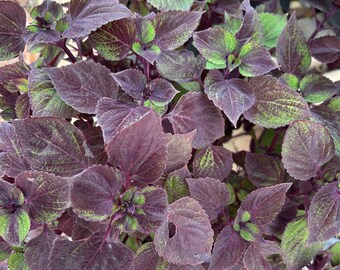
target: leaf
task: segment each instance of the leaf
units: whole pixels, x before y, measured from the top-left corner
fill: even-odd
[[[144,94],[153,104],[160,105],[166,105],[172,101],[172,100],[179,91],[178,91],[174,88],[172,84],[161,78],[158,78],[151,81],[146,85],[146,90],[145,88]]]
[[[281,245],[283,256],[284,261],[286,264],[288,270],[300,269],[307,264],[308,264],[321,248],[323,244],[318,244],[307,246],[308,232],[306,219],[299,219],[289,223],[286,228],[283,235]]]
[[[25,198],[25,205],[30,216],[34,221],[47,223],[57,219],[67,207],[69,203],[70,189],[68,181],[65,179],[48,173],[42,172],[28,171],[20,174],[16,177],[15,182],[16,186],[20,188],[24,194]]]
[[[187,167],[187,166],[184,167],[178,170],[172,172],[168,175],[166,180],[164,184],[164,187],[167,192],[167,195],[169,203],[172,203],[183,197],[188,196],[190,195],[187,183],[186,183],[185,179],[192,176],[190,172]]]
[[[23,38],[28,46],[28,50],[30,51],[34,51],[34,49],[39,49],[39,47],[44,46],[48,44],[54,44],[60,41],[61,39],[61,34],[57,31],[53,29],[39,28],[35,26],[34,31],[29,31],[32,29],[27,28],[25,33],[24,34]],[[31,25],[31,27],[34,27],[34,25]]]
[[[231,226],[226,226],[220,233],[217,238],[215,242],[211,260],[209,270],[220,269],[230,269],[238,263],[241,259],[246,249],[246,245],[244,241],[239,234],[240,233],[235,232]]]
[[[178,1],[174,2],[170,0],[147,0],[147,2],[159,10],[178,10],[189,11],[194,2],[194,0],[188,0]]]
[[[14,2],[6,1],[1,1],[0,4],[0,61],[4,61],[9,60],[16,57],[24,49],[25,43],[22,37],[26,24],[26,14],[24,9],[18,4]]]
[[[277,157],[259,153],[253,153],[247,152],[245,162],[245,167],[248,177],[252,184],[258,188],[268,186],[272,186],[276,184],[283,183],[285,175],[285,171],[281,160]]]
[[[132,51],[134,52],[145,59],[146,60],[151,64],[153,65],[154,63],[154,61],[156,61],[161,52],[161,50],[158,46],[153,44],[143,45],[139,42],[137,41],[132,44]]]
[[[261,13],[258,15],[262,28],[263,37],[262,44],[268,48],[273,48],[277,46],[278,39],[286,24],[286,15],[282,15],[269,13]]]
[[[195,265],[199,264],[205,261],[205,258],[210,256],[210,254],[213,242],[213,232],[207,215],[198,202],[190,197],[183,197],[173,203],[169,206],[166,219],[161,227],[156,231],[154,240],[155,248],[159,255],[163,257],[168,262],[179,265],[184,265],[188,264]],[[169,227],[176,230],[174,231],[169,231]],[[171,238],[169,233],[173,234]]]
[[[116,0],[87,1],[77,0],[71,0],[69,10],[69,14],[67,18],[69,25],[68,29],[63,32],[63,37],[68,38],[78,38],[83,37],[89,34],[106,23],[125,18],[133,17],[132,13],[125,6],[121,4]]]
[[[27,264],[25,260],[24,254],[23,253],[15,252],[16,253],[12,253],[7,262],[8,268],[10,270],[30,270],[30,269]]]
[[[262,46],[253,42],[249,42],[242,46],[239,54],[239,58],[241,62],[239,66],[239,70],[240,74],[246,77],[253,77],[263,75],[267,73],[272,70],[277,68],[277,65],[273,61],[269,52]]]
[[[244,114],[245,118],[251,122],[266,128],[276,128],[290,124],[295,120],[303,119],[310,116],[308,105],[306,103],[300,95],[287,87],[283,86],[278,83],[277,79],[269,75],[252,78],[250,81],[250,87],[254,90],[256,98],[255,104],[248,110]]]
[[[199,179],[187,178],[186,180],[188,184],[191,197],[198,201],[207,214],[211,221],[215,220],[219,216],[217,215],[223,212],[228,203],[229,197],[229,193],[226,188],[225,184],[220,181],[209,177],[204,178],[197,178]]]
[[[28,95],[27,94],[23,94],[19,96],[16,102],[15,110],[16,114],[19,119],[24,119],[29,117],[30,115],[30,100]]]
[[[134,123],[141,119],[150,112],[150,109],[145,107],[126,103],[108,98],[103,98],[98,101],[97,107],[97,113],[98,123],[101,127],[103,131],[104,141],[107,143],[113,139],[120,131],[130,126]]]
[[[224,135],[224,120],[222,114],[206,96],[200,93],[188,93],[183,95],[170,113],[166,117],[171,123],[175,134],[186,134],[196,129],[197,132],[193,141],[193,147],[197,149],[208,145]]]
[[[53,270],[58,270],[62,269],[67,270],[83,269],[96,270],[101,268],[103,269],[122,270],[120,269],[132,270],[134,253],[122,243],[113,242],[103,239],[103,235],[97,233],[85,240],[71,242],[67,239],[56,239],[51,252],[50,261],[48,265],[48,269]]]
[[[93,221],[98,221],[105,220],[113,214],[114,199],[119,193],[123,181],[123,177],[119,171],[107,166],[95,165],[83,171],[82,173],[72,177],[73,185],[71,192],[71,200],[73,209],[78,215],[86,220]]]
[[[317,242],[321,242],[326,241],[335,236],[339,232],[340,228],[340,219],[339,214],[340,196],[337,182],[333,182],[327,184],[320,189],[313,198],[308,212],[308,230],[309,234],[308,241],[309,244]]]
[[[107,162],[108,158],[107,154],[105,150],[103,135],[102,130],[99,126],[95,127],[90,127],[84,130],[83,129],[83,133],[86,138],[85,144],[88,146],[90,152],[91,151],[92,152],[94,160],[96,164],[101,164],[105,165]]]
[[[4,89],[8,96],[9,95],[11,94],[8,92],[14,93],[20,90],[26,90],[24,85],[25,84],[27,84],[27,77],[29,72],[29,68],[25,63],[20,60],[19,61],[12,64],[5,65],[1,67],[0,68],[0,84]],[[2,1],[0,4],[3,3]]]
[[[225,80],[223,74],[216,70],[213,70],[208,73],[205,80],[205,92],[210,100],[212,100],[217,107],[222,110],[228,118],[233,124],[236,127],[239,117],[255,103],[255,95],[253,89],[250,88],[249,83],[241,79],[231,79]]]
[[[165,11],[157,14],[156,15],[153,20],[153,25],[156,31],[156,36],[153,42],[154,43],[164,50],[173,50],[181,46],[186,42],[187,42],[192,35],[194,31],[198,26],[203,12],[179,11]]]
[[[284,184],[279,184],[269,187],[261,188],[254,191],[247,195],[245,199],[241,204],[241,209],[249,212],[251,217],[250,221],[258,225],[263,225],[267,224],[273,220],[279,213],[285,202],[286,193],[292,184],[290,183],[282,183]]]
[[[1,241],[0,244],[0,261],[4,261],[4,260],[8,259],[8,258],[11,254],[13,250],[12,249],[10,245],[6,242],[5,241]]]
[[[71,107],[66,104],[61,98],[55,89],[53,85],[51,80],[47,74],[43,69],[32,69],[29,76],[29,94],[31,102],[33,116],[53,116],[63,118],[69,118],[75,115],[75,110]]]
[[[284,86],[286,86],[292,89],[293,90],[298,90],[299,88],[299,78],[293,74],[287,73],[283,73],[278,79],[278,83]]]
[[[91,33],[90,38],[92,42],[94,47],[105,59],[114,61],[118,61],[123,59],[127,56],[130,51],[133,42],[136,36],[136,25],[134,20],[130,19],[123,19],[111,22],[103,26],[95,31],[96,32]]]
[[[226,59],[227,55],[231,54],[235,49],[237,44],[237,41],[233,34],[226,30],[222,28],[218,27],[214,27],[206,30],[201,31],[193,33],[193,39],[194,43],[193,44],[197,49],[203,57],[214,64],[219,65],[226,66]]]
[[[319,61],[323,62],[324,63],[331,63],[337,61],[340,57],[340,40],[338,37],[334,36],[322,36],[324,37],[317,38],[309,41],[308,44],[310,51],[311,55]]]
[[[195,156],[193,162],[193,174],[195,178],[200,178],[209,177],[217,179],[221,181],[225,179],[231,171],[233,162],[232,153],[228,150],[220,146],[211,145],[203,148],[198,151],[198,152]]]
[[[291,73],[298,76],[307,71],[311,63],[311,59],[310,52],[303,34],[298,26],[296,16],[294,12],[288,21],[288,22],[281,34],[278,41],[276,51],[276,55],[278,64],[283,71],[287,73]]]
[[[302,95],[307,102],[316,103],[322,102],[328,99],[338,92],[337,86],[329,79],[326,77],[320,74],[309,74],[311,75],[306,75],[300,82],[300,90],[302,93]]]
[[[125,173],[125,178],[144,183],[151,183],[157,181],[165,169],[167,154],[165,132],[164,134],[160,121],[160,117],[153,111],[151,110],[140,119],[128,127],[127,127],[122,130],[105,146],[111,163]]]
[[[309,121],[296,121],[288,128],[285,134],[282,146],[282,162],[288,173],[293,177],[304,181],[316,176],[322,165],[332,159],[335,153],[334,142],[326,128],[321,124]]]
[[[97,103],[101,97],[108,97],[116,99],[118,94],[118,87],[113,79],[110,75],[110,70],[100,64],[96,63],[92,61],[83,61],[70,65],[59,68],[49,68],[44,69],[51,79],[54,86],[58,93],[64,101],[78,111],[85,113],[95,113]],[[91,76],[87,75],[91,73]]]
[[[17,120],[13,122],[20,144],[23,150],[23,154],[32,169],[53,173],[60,176],[70,176],[80,172],[89,165],[90,160],[86,155],[86,150],[83,144],[85,140],[84,135],[76,128],[65,120],[49,117],[39,118],[31,118],[23,120]]]

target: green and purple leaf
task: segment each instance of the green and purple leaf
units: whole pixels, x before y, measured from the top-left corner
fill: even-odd
[[[148,3],[159,10],[176,10],[189,11],[194,2],[194,0],[188,0],[176,1],[176,2],[169,0],[147,0]]]
[[[243,10],[244,14],[242,24],[237,34],[237,39],[240,40],[246,40],[250,38],[254,41],[258,42],[262,41],[263,36],[262,31],[262,26],[260,23],[259,17],[257,13],[253,7],[251,5],[249,0],[245,0],[240,6],[239,9]]]
[[[265,47],[269,48],[273,48],[277,46],[278,39],[286,24],[286,17],[287,16],[283,15],[268,13],[261,13],[258,15],[262,27],[262,31],[263,37],[262,43]]]
[[[167,191],[167,195],[169,203],[172,203],[183,197],[189,196],[190,195],[187,182],[184,180],[187,178],[192,177],[191,173],[186,165],[182,168],[177,170],[170,173],[165,181],[164,185],[163,185],[165,190]]]
[[[15,107],[15,111],[17,116],[17,118],[22,119],[28,118],[30,115],[30,109],[31,111],[30,103],[30,99],[28,95],[29,94],[21,94],[17,99]]]

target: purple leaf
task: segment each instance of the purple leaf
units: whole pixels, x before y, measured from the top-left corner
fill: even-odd
[[[59,177],[48,173],[42,172],[28,171],[20,174],[15,178],[15,185],[21,189],[25,197],[25,205],[30,216],[34,221],[47,223],[57,219],[67,207],[69,203],[70,189],[68,181],[64,178]]]
[[[313,198],[308,212],[308,243],[321,242],[325,241],[335,236],[339,232],[340,228],[340,218],[339,214],[340,200],[340,194],[337,181],[327,184],[320,189]]]
[[[28,95],[29,94],[23,94],[19,96],[16,102],[15,109],[16,114],[19,119],[24,119],[29,117],[30,115],[30,99]]]
[[[193,162],[193,174],[195,178],[200,178],[209,177],[221,180],[221,181],[225,179],[231,171],[233,162],[232,153],[228,150],[220,146],[211,145],[201,149],[195,156]]]
[[[59,68],[48,68],[44,69],[52,80],[52,82],[58,93],[64,101],[78,111],[85,113],[95,113],[97,102],[104,97],[108,97],[116,99],[118,94],[118,87],[113,79],[110,75],[110,70],[100,64],[90,61],[84,61]]]
[[[239,40],[245,40],[251,38],[256,42],[258,42],[262,41],[263,36],[262,31],[262,29],[259,18],[256,11],[255,10],[251,5],[249,0],[246,0],[240,5],[240,9],[244,11],[245,13],[243,19],[242,24],[237,34],[238,41]]]
[[[218,180],[208,177],[204,178],[197,178],[199,179],[187,178],[186,180],[188,184],[191,197],[198,201],[207,214],[211,222],[217,218],[218,214],[222,213],[227,205],[229,198],[229,193],[226,188],[225,184]]]
[[[0,61],[4,61],[9,60],[16,57],[24,49],[25,43],[22,37],[26,24],[26,14],[24,9],[18,4],[14,2],[8,1],[0,1],[0,48],[1,46],[0,55]]]
[[[27,84],[27,78],[29,73],[29,69],[27,65],[20,61],[12,64],[10,64],[0,67],[0,85],[2,85],[5,89],[6,90],[13,93],[18,91],[20,90],[18,87],[18,83],[22,82],[26,82]]]
[[[186,134],[196,129],[197,132],[192,143],[194,148],[200,148],[208,145],[224,135],[224,120],[222,114],[206,96],[200,93],[187,93],[186,95],[182,96],[174,108],[166,117],[169,119],[176,134]]]
[[[340,40],[338,37],[334,36],[324,36],[319,38],[311,40],[308,43],[309,48],[312,56],[318,60],[324,63],[331,63],[337,61],[340,57]]]
[[[57,31],[53,29],[47,29],[43,28],[45,29],[37,29],[37,32],[31,32],[27,29],[23,37],[28,46],[28,48],[30,51],[43,45],[52,44],[59,42],[61,39],[61,34]]]
[[[115,166],[125,173],[126,181],[129,182],[129,179],[135,181],[139,181],[143,183],[151,183],[157,181],[165,169],[167,152],[165,133],[164,134],[160,121],[160,117],[153,111],[151,110],[136,122],[120,131],[107,145],[106,147],[109,157],[109,161]]]
[[[68,270],[82,269],[91,270],[104,269],[117,270],[132,270],[134,253],[122,243],[114,242],[104,239],[103,235],[97,233],[85,240],[71,242],[67,239],[56,239],[51,252],[50,261],[48,265],[48,270],[61,270],[59,269]]]
[[[69,11],[68,20],[69,26],[67,30],[63,32],[63,37],[68,38],[84,37],[101,26],[109,22],[125,18],[133,17],[133,16],[129,9],[123,5],[119,4],[118,0],[85,1],[79,0],[72,0],[70,4]]]
[[[150,112],[150,109],[145,107],[126,103],[108,98],[103,98],[98,101],[97,108],[98,125],[102,127],[104,137],[104,141],[107,143],[113,139],[120,131],[130,126],[134,123],[141,119]]]
[[[215,242],[213,251],[212,255],[212,259],[210,263],[209,270],[222,269],[230,269],[240,261],[246,249],[246,245],[244,241],[239,234],[240,233],[235,232],[231,226],[226,226],[220,233],[217,238]]]
[[[224,112],[228,118],[233,124],[236,128],[238,118],[255,103],[255,95],[253,89],[250,88],[249,83],[241,79],[233,79],[225,80],[222,74],[218,70],[214,70],[209,72],[205,80],[205,92],[210,100],[212,100],[216,106]]]
[[[146,90],[145,88],[144,94],[151,102],[157,105],[165,105],[171,102],[172,100],[179,91],[178,91],[174,88],[172,84],[163,79],[159,78],[153,80],[146,85]]]
[[[185,0],[179,1],[174,2],[170,0],[147,0],[148,3],[159,10],[190,10],[194,2],[194,0]]]
[[[294,12],[290,18],[286,26],[282,32],[279,38],[276,50],[276,54],[278,63],[281,69],[285,72],[294,74],[298,76],[307,71],[311,63],[311,59],[310,52],[303,34],[298,26],[296,16]]]
[[[3,239],[0,243],[0,261],[4,261],[4,260],[8,259],[8,258],[11,254],[13,250],[12,249],[10,245],[6,242]]]
[[[322,165],[331,160],[335,153],[335,148],[333,140],[326,128],[322,125],[318,123],[309,121],[296,121],[288,128],[285,134],[282,146],[282,162],[288,173],[293,177],[300,180],[308,180],[313,177],[316,176]]]
[[[261,187],[270,186],[284,182],[285,172],[283,165],[281,161],[278,157],[272,156],[265,154],[260,154],[247,152],[245,162],[245,167],[248,177],[252,184],[259,188]]]
[[[291,123],[295,120],[303,119],[310,116],[310,112],[307,104],[301,96],[296,92],[287,87],[280,85],[277,81],[277,79],[269,75],[252,78],[250,81],[250,86],[254,90],[256,98],[255,104],[248,110],[244,114],[245,118],[251,122],[266,128],[275,128],[287,125]]]
[[[85,137],[80,131],[71,124],[64,120],[50,117],[45,117],[43,118],[31,118],[23,120],[17,120],[13,122],[18,139],[23,150],[23,155],[32,169],[53,173],[62,176],[70,176],[80,172],[90,164],[90,160],[86,155],[86,149],[84,146]]]
[[[185,264],[196,265],[205,261],[205,257],[210,256],[210,254],[213,242],[213,232],[207,215],[198,202],[190,197],[183,197],[173,203],[169,206],[166,219],[161,227],[156,231],[154,241],[155,247],[158,254],[164,258],[168,262],[179,265],[187,265]]]
[[[104,142],[102,130],[101,128],[97,126],[98,127],[90,127],[84,130],[83,129],[83,133],[86,138],[85,143],[88,147],[91,152],[92,152],[94,160],[96,164],[101,164],[105,165],[107,163],[108,157],[106,151],[105,152]]]
[[[118,171],[107,166],[96,165],[87,169],[80,174],[72,177],[73,185],[71,191],[71,200],[73,209],[78,215],[86,220],[99,221],[104,220],[111,216],[115,197],[119,195],[119,192],[122,185],[122,174]]]
[[[269,187],[261,188],[254,191],[249,194],[241,204],[241,209],[250,213],[250,221],[258,225],[263,225],[267,224],[273,220],[279,213],[285,202],[286,193],[292,184],[290,183],[282,183],[284,184],[279,184]]]
[[[181,11],[165,11],[157,14],[153,20],[153,24],[155,28],[156,32],[156,36],[153,42],[158,45],[161,49],[168,50],[173,50],[183,45],[187,41],[188,41],[199,24],[202,14],[201,12]]]

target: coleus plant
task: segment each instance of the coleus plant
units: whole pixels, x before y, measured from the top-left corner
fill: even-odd
[[[340,1],[308,1],[316,23],[315,30],[307,41],[298,25],[295,12],[285,13],[277,0],[255,1],[256,7],[247,0],[172,1],[168,0],[94,0],[46,1],[29,10],[32,21],[27,27],[25,9],[13,1],[0,1],[0,61],[19,57],[17,61],[0,68],[0,106],[3,120],[0,124],[0,236],[0,260],[7,260],[9,269],[55,270],[106,269],[164,270],[287,269],[333,269],[340,264],[340,245],[335,237],[340,231],[340,192],[339,188],[340,146],[340,84],[310,70],[312,56],[332,69],[340,64]],[[251,137],[250,151],[231,152],[223,146],[233,138],[236,129]],[[31,52],[39,54],[35,62],[26,64],[21,54],[26,45]],[[331,29],[335,35],[316,37],[323,28]],[[255,135],[260,126],[261,136]]]

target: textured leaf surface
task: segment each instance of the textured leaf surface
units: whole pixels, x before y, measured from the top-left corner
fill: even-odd
[[[182,96],[174,108],[167,116],[176,134],[186,134],[196,129],[197,132],[193,141],[193,148],[205,147],[224,135],[224,120],[221,113],[205,95],[198,93],[187,93],[186,95]]]
[[[254,92],[247,82],[241,79],[231,79],[225,80],[222,73],[216,70],[214,70],[209,72],[205,80],[205,92],[210,100],[212,100],[216,106],[222,110],[226,114],[228,118],[233,124],[236,127],[239,117],[255,103],[255,96]]]
[[[164,184],[164,187],[167,192],[168,199],[169,203],[171,203],[183,197],[191,195],[189,193],[189,191],[188,186],[185,180],[186,178],[191,177],[192,177],[191,173],[185,165],[184,167],[178,170],[172,172],[168,175],[166,180]]]
[[[101,26],[109,22],[133,16],[130,10],[116,0],[87,1],[83,0],[72,0],[70,4],[69,11],[69,16],[67,17],[69,25],[68,29],[64,33],[63,31],[63,36],[67,38],[83,37],[89,34]]]
[[[22,37],[26,24],[26,14],[24,9],[18,4],[14,2],[6,1],[1,1],[0,4],[0,61],[4,61],[9,60],[15,57],[24,49],[25,43]]]
[[[199,264],[205,261],[204,258],[209,257],[213,242],[213,232],[207,215],[198,202],[192,198],[184,197],[169,205],[167,214],[167,218],[161,227],[156,231],[154,241],[155,247],[159,255],[163,257],[167,261],[179,265],[189,264],[194,265]],[[169,232],[169,224],[172,224],[175,232],[171,231]],[[169,233],[174,234],[171,238]]]
[[[178,92],[173,86],[172,84],[165,80],[160,78],[157,78],[148,83],[144,92],[144,96],[147,98],[154,104],[162,106],[162,105],[166,105],[172,101],[172,100]]]
[[[255,104],[248,110],[244,114],[245,118],[251,122],[263,127],[270,128],[275,128],[287,125],[294,121],[308,117],[310,114],[308,106],[300,95],[287,87],[280,85],[274,77],[267,75],[254,78],[250,80],[250,86],[255,91],[256,100]]]
[[[81,171],[89,165],[89,159],[86,155],[86,151],[83,144],[85,139],[84,135],[76,128],[65,120],[49,117],[45,117],[43,118],[31,118],[23,120],[18,120],[13,123],[20,143],[23,148],[24,156],[32,169],[53,173],[62,176],[71,176]]]
[[[323,164],[330,160],[335,155],[335,148],[333,140],[326,128],[322,125],[318,123],[309,121],[296,121],[287,129],[282,146],[282,162],[288,173],[293,177],[300,180],[307,180],[317,175],[317,173]]]
[[[0,261],[4,261],[5,260],[9,257],[12,252],[13,251],[11,247],[7,242],[3,241],[1,241],[0,244]]]
[[[262,40],[262,30],[257,12],[255,10],[251,5],[249,0],[244,0],[240,6],[239,8],[244,11],[244,14],[242,24],[237,34],[237,38],[240,40],[246,40],[250,38],[252,38],[253,41],[258,42]]]
[[[232,153],[228,150],[220,146],[211,145],[203,148],[195,155],[193,162],[193,174],[195,178],[200,178],[209,177],[221,180],[221,181],[225,179],[231,171],[233,162]]]
[[[311,63],[311,59],[310,52],[303,34],[298,27],[296,16],[294,13],[290,18],[287,24],[281,34],[279,38],[278,43],[276,50],[276,55],[278,63],[280,67],[284,72],[299,75],[307,71]]]
[[[118,94],[118,86],[110,75],[110,70],[100,64],[90,61],[83,61],[77,63],[59,68],[53,68],[45,69],[58,93],[64,101],[78,111],[85,113],[95,113],[97,103],[101,97],[108,97],[116,99]]]
[[[16,253],[12,253],[7,262],[8,268],[10,270],[30,270],[25,260],[24,254],[19,252],[14,252]]]
[[[278,40],[278,39],[286,24],[286,17],[287,16],[283,15],[268,13],[260,13],[259,16],[260,22],[262,27],[262,31],[263,37],[262,44],[266,46],[268,48],[272,48],[276,47]]]
[[[147,0],[147,2],[156,8],[160,10],[181,10],[186,11],[190,10],[190,9],[194,2],[194,0],[188,0],[176,1],[176,2],[169,0]]]
[[[37,222],[50,222],[56,219],[67,207],[69,203],[70,190],[68,181],[65,179],[48,173],[31,171],[29,172],[24,172],[18,175],[15,181],[16,185],[21,189],[25,196],[25,204],[30,217]]]
[[[16,102],[15,109],[16,114],[19,119],[24,119],[29,117],[30,113],[30,99],[28,95],[27,94],[23,94],[19,96]]]
[[[318,60],[324,63],[331,63],[337,61],[340,57],[340,40],[338,37],[334,36],[325,36],[316,39],[310,40],[308,43],[309,48],[312,56]]]

